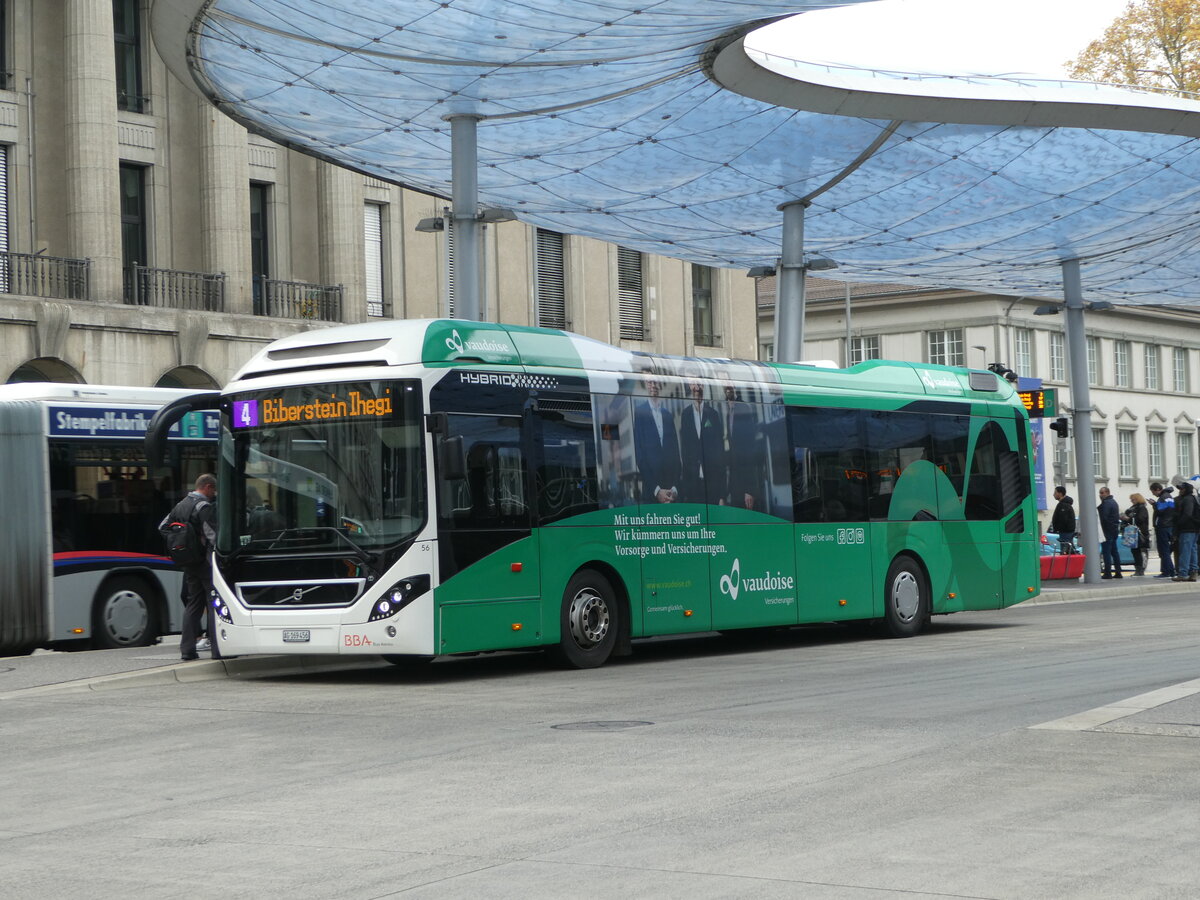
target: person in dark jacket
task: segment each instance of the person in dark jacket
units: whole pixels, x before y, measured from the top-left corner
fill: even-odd
[[[212,621],[213,616],[209,598],[212,588],[211,556],[214,550],[217,533],[216,507],[217,481],[213,474],[202,474],[196,480],[195,489],[176,505],[160,524],[160,531],[171,521],[185,521],[191,523],[204,551],[203,560],[183,567],[185,600],[180,647],[182,661],[198,660],[197,640],[206,612],[208,617],[209,648],[214,658],[221,658]]]
[[[1155,482],[1150,485],[1150,490],[1155,499],[1153,518],[1153,525],[1157,550],[1160,560],[1160,574],[1155,577],[1172,579],[1176,573],[1173,558],[1175,503],[1173,496],[1173,486]]]
[[[1074,546],[1074,540],[1077,529],[1076,515],[1073,506],[1073,499],[1067,495],[1065,487],[1060,485],[1055,487],[1053,495],[1057,501],[1051,520],[1050,527],[1051,532],[1057,534],[1064,552],[1073,552]]]
[[[1120,508],[1107,487],[1099,488],[1100,503],[1097,507],[1102,535],[1101,549],[1103,570],[1102,579],[1123,578],[1121,568],[1117,543],[1120,530]]]
[[[1123,524],[1136,526],[1138,533],[1138,539],[1136,544],[1130,548],[1135,567],[1134,576],[1141,576],[1145,574],[1146,554],[1149,548],[1149,516],[1144,495],[1136,492],[1130,495],[1131,506],[1125,510],[1122,516]]]
[[[1179,485],[1179,498],[1176,504],[1175,530],[1178,539],[1179,551],[1177,566],[1177,573],[1173,580],[1195,582],[1200,571],[1197,561],[1197,533],[1200,529],[1197,519],[1197,501],[1192,484],[1185,481]]]

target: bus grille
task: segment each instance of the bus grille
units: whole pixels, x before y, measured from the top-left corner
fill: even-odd
[[[245,606],[252,608],[307,607],[340,607],[349,606],[361,595],[364,585],[363,579],[340,579],[320,582],[243,582],[236,585],[237,594]]]

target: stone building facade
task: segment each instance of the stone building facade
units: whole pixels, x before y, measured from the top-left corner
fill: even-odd
[[[442,220],[449,202],[320,162],[253,135],[208,104],[168,72],[150,41],[145,0],[0,0],[2,73],[0,96],[0,374],[4,379],[208,387],[222,384],[265,342],[302,330],[341,322],[444,316],[453,302],[449,260],[453,242],[447,230],[415,230],[424,219]],[[754,356],[757,346],[753,285],[740,271],[718,270],[510,222],[487,226],[484,244],[486,318],[513,323],[563,327],[632,349],[700,356]]]

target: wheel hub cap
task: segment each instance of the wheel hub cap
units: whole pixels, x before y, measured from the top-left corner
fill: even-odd
[[[892,588],[892,602],[893,608],[900,619],[905,622],[911,621],[915,616],[919,607],[920,595],[920,589],[915,577],[910,572],[900,572],[894,580]]]
[[[569,624],[572,637],[576,644],[582,648],[591,648],[602,642],[607,634],[610,624],[610,614],[604,599],[591,588],[584,588],[577,593],[571,602],[568,614]]]

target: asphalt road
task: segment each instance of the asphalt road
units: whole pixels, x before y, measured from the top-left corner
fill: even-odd
[[[741,643],[715,636],[639,643],[633,657],[590,672],[552,670],[534,653],[439,660],[417,675],[382,664],[293,674],[245,675],[187,682],[139,677],[94,690],[26,690],[0,678],[0,897],[9,898],[152,898],[615,897],[1195,897],[1200,879],[1200,680],[1200,593],[1129,597],[1110,590],[1103,599],[938,618],[928,635],[892,641],[841,628],[808,628]],[[178,669],[153,648],[135,653],[160,674]],[[0,662],[17,675],[35,659]]]

